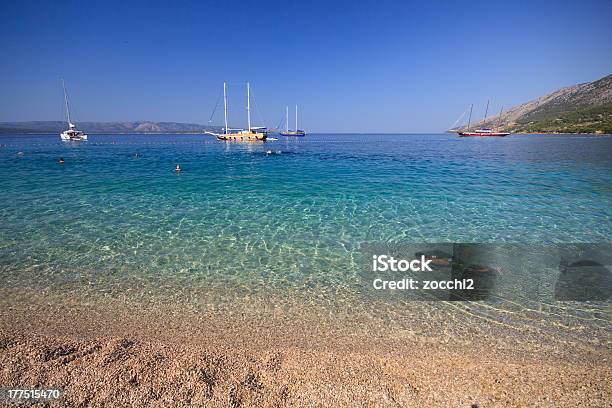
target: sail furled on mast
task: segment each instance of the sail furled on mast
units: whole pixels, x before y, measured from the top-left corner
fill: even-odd
[[[74,126],[72,123],[70,115],[69,103],[68,101],[67,92],[64,79],[62,77],[62,84],[64,96],[67,119],[69,127],[73,127]]]

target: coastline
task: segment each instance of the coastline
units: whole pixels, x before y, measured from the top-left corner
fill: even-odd
[[[211,136],[205,132],[86,132],[88,135],[105,136],[111,136],[120,135],[124,136],[135,135],[201,135]],[[450,134],[457,132],[409,132],[405,133],[389,132],[368,132],[364,133],[354,132],[311,132],[310,135],[352,135],[356,134],[367,135],[427,135]],[[572,132],[520,132],[516,133],[512,133],[508,136],[517,135],[580,135],[603,136],[610,136],[612,133],[606,133],[594,132],[590,133]],[[24,136],[43,135],[56,136],[61,132],[55,132],[51,131],[45,132],[23,132],[0,132],[0,136]],[[274,131],[270,134],[276,134]]]

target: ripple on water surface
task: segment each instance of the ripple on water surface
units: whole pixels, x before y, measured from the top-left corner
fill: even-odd
[[[92,135],[89,142],[75,145],[58,141],[56,136],[3,136],[0,152],[0,219],[0,272],[5,288],[34,285],[90,290],[111,295],[156,292],[170,298],[190,293],[254,296],[273,293],[278,300],[299,292],[305,302],[356,302],[357,273],[361,242],[611,242],[612,233],[612,137],[520,136],[491,140],[462,140],[450,135],[313,135],[301,140],[282,140],[260,144],[220,143],[201,135],[110,136]],[[486,317],[500,305],[452,305],[454,316],[473,313]],[[501,312],[506,320],[513,316],[507,304]],[[172,170],[178,162],[183,169],[179,175]],[[62,156],[66,164],[55,163]]]

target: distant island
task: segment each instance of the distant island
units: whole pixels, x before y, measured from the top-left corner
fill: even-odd
[[[90,134],[159,134],[176,133],[181,134],[198,133],[202,133],[206,131],[220,132],[222,127],[205,125],[190,123],[166,122],[136,121],[134,122],[78,122],[79,128]],[[67,128],[66,121],[29,121],[27,122],[0,122],[0,133],[23,134],[38,134],[59,133]]]
[[[473,127],[490,127],[502,131],[506,131],[514,133],[597,133],[612,134],[612,74],[598,80],[563,88],[529,102],[513,107],[502,114],[491,117],[484,121],[473,123]]]

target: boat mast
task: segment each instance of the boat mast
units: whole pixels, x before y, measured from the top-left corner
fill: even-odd
[[[297,133],[298,129],[298,107],[296,103],[295,110],[295,130]]]
[[[470,129],[471,121],[472,112],[473,108],[473,104],[472,103],[470,107],[470,111],[469,115],[467,131],[471,130]]]
[[[487,103],[485,113],[485,114],[483,122],[483,126],[485,121],[486,122],[487,117],[488,113],[489,104],[489,100],[487,100]]]
[[[288,133],[288,106],[286,106],[286,118],[285,116],[286,120],[286,133]]]
[[[73,125],[72,124],[70,116],[69,106],[67,98],[67,94],[64,80],[62,77],[62,83],[64,95],[66,109],[68,122],[69,126]]]
[[[227,97],[226,86],[226,82],[224,81],[223,85],[224,105],[224,123],[225,125],[224,130],[224,134],[227,134],[228,132],[228,128],[227,109]]]
[[[500,127],[502,117],[503,109],[503,105],[500,110],[500,112],[498,120],[497,128],[499,129]]]
[[[250,84],[251,83],[247,82],[247,115],[248,129],[250,132],[251,128],[250,105]]]

